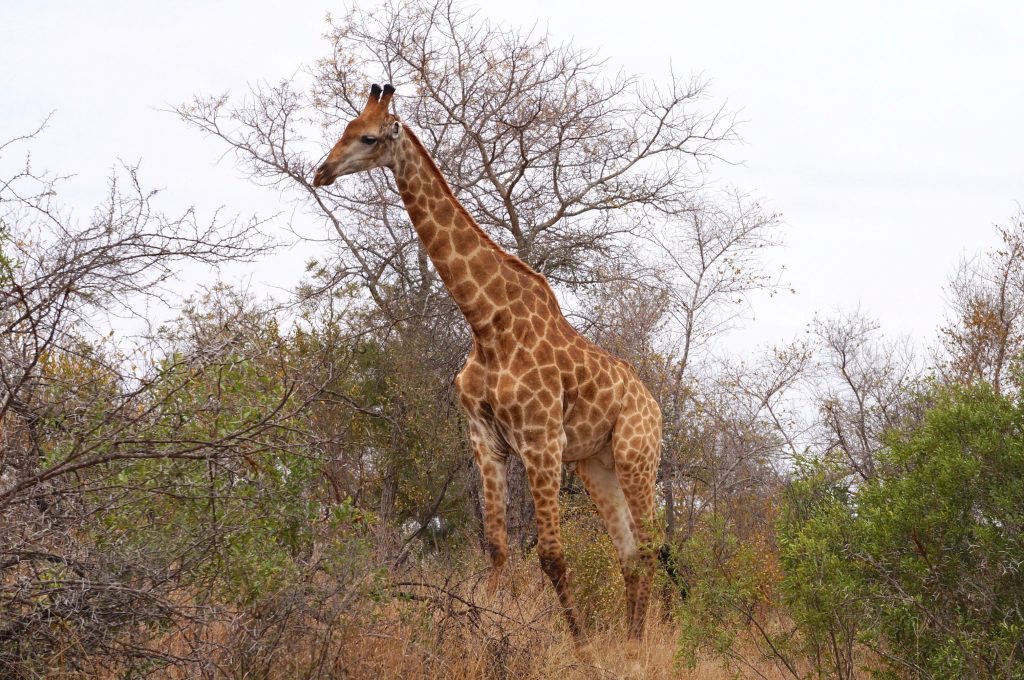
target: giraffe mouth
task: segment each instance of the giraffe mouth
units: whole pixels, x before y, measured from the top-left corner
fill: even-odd
[[[318,168],[314,176],[313,183],[313,187],[318,187],[332,185],[337,178],[339,176],[335,173],[324,164]]]

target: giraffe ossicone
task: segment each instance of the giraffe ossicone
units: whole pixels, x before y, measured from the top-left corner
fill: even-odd
[[[626,586],[628,633],[637,639],[642,632],[651,590],[657,533],[654,512],[656,475],[660,456],[661,418],[660,407],[630,366],[584,338],[568,323],[546,279],[491,240],[459,202],[418,137],[388,110],[394,87],[373,85],[363,111],[348,123],[342,135],[315,174],[313,187],[329,185],[341,176],[378,167],[391,169],[408,214],[433,264],[472,329],[473,347],[455,384],[468,417],[470,437],[483,485],[485,531],[488,556],[496,576],[507,561],[506,462],[509,455],[519,455],[524,463],[535,508],[540,563],[554,587],[572,633],[579,639],[583,631],[573,598],[560,535],[558,496],[563,463],[574,462],[615,546]]]

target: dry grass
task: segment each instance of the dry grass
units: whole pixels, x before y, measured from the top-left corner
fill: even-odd
[[[388,599],[365,597],[348,603],[348,609],[327,625],[322,618],[296,612],[273,621],[272,612],[230,616],[202,627],[179,625],[146,646],[170,655],[195,657],[196,649],[207,650],[202,662],[161,669],[147,677],[172,678],[210,677],[286,679],[299,678],[483,680],[511,678],[572,680],[621,678],[707,680],[758,677],[774,680],[784,677],[767,667],[754,671],[726,668],[716,661],[705,660],[692,669],[683,668],[676,658],[677,628],[663,617],[657,602],[652,606],[646,634],[639,644],[626,639],[621,612],[609,625],[589,632],[587,644],[577,649],[557,609],[554,595],[535,562],[523,560],[512,565],[503,576],[503,586],[493,595],[486,594],[486,572],[478,568],[451,569],[446,577],[438,579],[436,566],[396,580]],[[124,668],[95,668],[90,677],[124,677]]]
[[[652,608],[646,633],[639,645],[627,639],[622,615],[606,627],[589,632],[587,645],[577,649],[557,609],[553,591],[531,560],[515,564],[503,577],[504,586],[492,596],[486,594],[483,571],[441,583],[422,580],[429,585],[403,586],[402,591],[413,597],[409,601],[392,604],[374,626],[352,632],[338,677],[461,680],[489,680],[495,678],[557,679],[562,680],[618,678],[719,680],[747,676],[708,659],[693,669],[682,668],[676,657],[677,629],[663,616],[657,603]],[[781,678],[771,668],[758,669],[770,680]]]

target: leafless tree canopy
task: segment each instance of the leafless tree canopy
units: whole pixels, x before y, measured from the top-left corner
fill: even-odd
[[[33,420],[31,399],[40,362],[53,355],[79,356],[83,352],[82,337],[96,329],[93,325],[102,314],[133,315],[148,302],[163,303],[164,285],[172,278],[177,265],[186,260],[208,264],[247,259],[266,248],[257,242],[259,223],[214,220],[202,224],[191,209],[173,218],[154,210],[151,204],[156,192],[143,189],[135,166],[126,166],[110,179],[108,196],[84,224],[63,210],[57,197],[61,178],[36,172],[27,160],[23,169],[0,183],[0,224],[6,247],[0,263],[0,303],[0,359],[0,420],[11,410]],[[42,125],[36,132],[0,145],[0,153],[12,153],[42,131]],[[0,457],[0,479],[13,473],[11,461]],[[106,369],[119,376],[122,366],[108,365]],[[3,488],[0,499],[8,499],[14,490]]]
[[[483,20],[451,2],[389,3],[375,11],[355,9],[331,24],[332,56],[317,63],[310,95],[301,94],[293,83],[254,90],[246,101],[232,108],[223,98],[199,99],[178,111],[187,122],[220,137],[238,151],[240,160],[256,180],[290,186],[304,195],[312,209],[337,227],[344,249],[345,270],[358,272],[379,304],[384,300],[383,285],[395,285],[406,295],[422,302],[425,286],[437,288],[388,173],[352,177],[327,191],[314,194],[308,182],[317,159],[308,152],[330,147],[343,122],[357,112],[370,80],[386,80],[398,85],[397,113],[419,133],[458,197],[491,235],[551,280],[574,287],[602,278],[600,272],[626,257],[624,248],[646,223],[692,210],[696,190],[702,183],[701,162],[715,156],[721,143],[734,137],[731,120],[718,109],[707,110],[702,82],[673,76],[660,89],[624,73],[610,77],[608,65],[595,54],[556,42],[535,31],[521,32]],[[302,135],[313,121],[326,133],[311,148]]]
[[[880,337],[878,325],[860,313],[843,317],[817,320],[813,327],[820,347],[823,374],[815,389],[823,424],[818,444],[823,450],[836,452],[846,457],[851,470],[862,482],[875,476],[877,453],[884,449],[883,434],[900,425],[914,407],[915,394],[923,371],[907,341],[888,341]]]
[[[243,425],[200,433],[170,423],[194,425],[195,405],[185,396],[213,367],[231,364],[229,356],[150,355],[142,345],[127,352],[111,343],[103,325],[112,317],[132,317],[148,307],[162,308],[174,299],[169,290],[176,269],[185,261],[209,264],[246,259],[266,250],[256,221],[200,221],[191,209],[171,218],[153,208],[155,193],[142,188],[137,167],[127,166],[110,179],[108,195],[86,220],[76,219],[60,202],[61,177],[38,172],[27,160],[20,170],[0,181],[0,472],[0,644],[0,674],[14,673],[41,650],[60,650],[73,639],[76,651],[159,658],[161,653],[121,634],[125,627],[166,622],[173,614],[187,611],[170,600],[170,589],[180,585],[165,571],[171,563],[187,561],[198,546],[177,546],[165,552],[134,546],[115,525],[107,525],[103,539],[96,540],[97,525],[147,493],[128,472],[134,462],[231,460],[279,425],[281,410],[269,409]],[[4,156],[26,152],[39,130],[1,145]]]
[[[1024,214],[1019,214],[1012,219],[1011,227],[999,229],[1002,243],[999,248],[974,261],[963,262],[948,286],[952,318],[942,330],[942,342],[945,355],[942,360],[949,378],[967,383],[980,379],[989,381],[998,392],[1008,389],[1014,381],[1010,375],[1013,366],[1019,366],[1021,350],[1024,346]]]

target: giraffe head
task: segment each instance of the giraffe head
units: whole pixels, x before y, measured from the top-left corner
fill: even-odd
[[[388,106],[395,89],[392,85],[386,84],[382,89],[378,84],[373,84],[367,101],[362,112],[348,123],[341,137],[331,150],[326,159],[316,171],[313,182],[314,187],[329,185],[341,176],[378,167],[392,166],[397,140],[402,136],[402,126],[397,117],[389,113]]]

